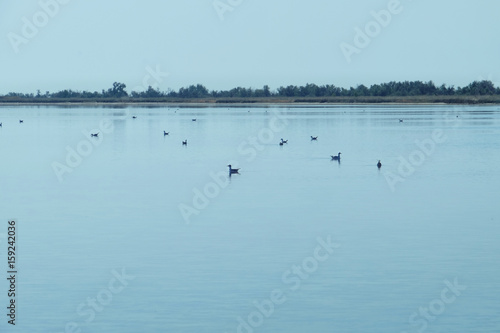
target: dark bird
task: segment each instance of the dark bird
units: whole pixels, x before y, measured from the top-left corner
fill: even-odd
[[[315,137],[311,136],[311,141],[316,141],[318,137],[317,136]]]
[[[183,141],[182,140],[182,145],[187,145],[187,139]]]
[[[169,132],[163,131],[164,132],[164,136],[170,135],[169,134]]]
[[[382,165],[380,159],[377,164],[377,167],[380,169]]]
[[[198,119],[194,118],[193,117],[192,121],[196,121]]]
[[[287,145],[288,141],[289,140],[283,140],[285,139],[281,138],[281,143],[285,143],[284,144],[286,143]]]
[[[232,166],[230,165],[228,165],[229,169],[229,173],[230,175],[233,174],[239,174],[239,168],[232,168]]]
[[[19,123],[23,123],[23,120],[19,120]]]
[[[402,123],[403,121],[403,119],[399,119],[399,122]]]
[[[91,137],[98,137],[99,133],[91,133]]]
[[[2,123],[0,123],[0,127],[2,127]]]
[[[331,155],[332,160],[335,160],[340,161],[340,157],[341,153],[340,151],[337,156]]]
[[[138,118],[136,116],[132,116],[133,120],[134,119]]]

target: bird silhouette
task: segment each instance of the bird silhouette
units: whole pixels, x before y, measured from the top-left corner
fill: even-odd
[[[331,155],[332,160],[335,160],[340,161],[340,157],[341,153],[340,151],[337,156]]]
[[[230,176],[232,174],[239,174],[239,168],[232,168],[232,167],[229,163],[228,168],[229,166],[229,172]]]

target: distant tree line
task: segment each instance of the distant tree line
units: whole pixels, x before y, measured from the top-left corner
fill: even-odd
[[[43,94],[38,90],[36,94],[10,93],[0,96],[4,100],[9,98],[26,99],[71,99],[88,100],[111,99],[121,99],[125,98],[138,99],[172,98],[181,99],[212,98],[249,98],[272,97],[379,97],[402,96],[467,96],[500,95],[500,87],[495,87],[491,81],[484,80],[482,81],[475,81],[464,87],[458,87],[443,85],[437,86],[431,81],[425,82],[417,81],[391,82],[372,85],[368,87],[362,84],[348,89],[331,85],[325,85],[307,84],[303,86],[290,85],[285,87],[282,86],[273,91],[266,85],[259,89],[238,87],[228,90],[209,90],[204,86],[199,84],[181,88],[177,91],[171,90],[161,91],[150,86],[144,91],[133,91],[129,93],[126,90],[126,85],[115,81],[110,89],[99,92],[77,91],[67,89],[52,93],[47,91]]]

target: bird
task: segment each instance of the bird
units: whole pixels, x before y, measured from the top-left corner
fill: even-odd
[[[403,119],[399,119],[399,122],[402,123],[403,121]]]
[[[196,121],[198,119],[194,118],[193,117],[192,121]]]
[[[286,143],[287,145],[288,141],[289,140],[283,140],[285,139],[281,138],[281,143]]]
[[[91,133],[91,137],[98,137],[99,133]]]
[[[187,145],[187,139],[183,141],[182,140],[182,145]]]
[[[134,116],[131,117],[134,119],[136,119],[138,117],[134,115]]]
[[[317,136],[315,137],[311,136],[311,141],[316,141],[318,137]]]
[[[169,132],[163,131],[164,132],[164,136],[170,135],[169,134]]]
[[[229,173],[230,175],[233,174],[239,174],[239,168],[235,168],[234,170],[230,164],[228,165],[229,169]]]
[[[283,142],[280,142],[279,145],[282,146],[283,146]]]
[[[341,153],[340,151],[337,156],[331,155],[332,160],[335,160],[340,161],[340,157]]]
[[[380,160],[378,160],[377,167],[380,169],[382,165]]]
[[[23,123],[23,120],[19,120],[19,123]]]
[[[2,123],[0,123],[0,127],[2,127]]]

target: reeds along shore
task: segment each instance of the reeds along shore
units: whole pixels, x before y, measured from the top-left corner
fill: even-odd
[[[417,104],[500,104],[500,95],[460,96],[387,96],[383,97],[375,96],[345,97],[253,97],[246,98],[236,97],[230,97],[212,98],[208,97],[200,98],[187,98],[169,97],[147,98],[128,97],[114,98],[56,98],[34,97],[33,98],[4,96],[0,98],[0,104],[21,105],[26,104],[31,105],[36,104],[40,105],[67,104],[137,104],[145,103],[160,104],[177,103],[175,104],[189,103],[239,104],[292,104],[296,103],[311,104]]]

